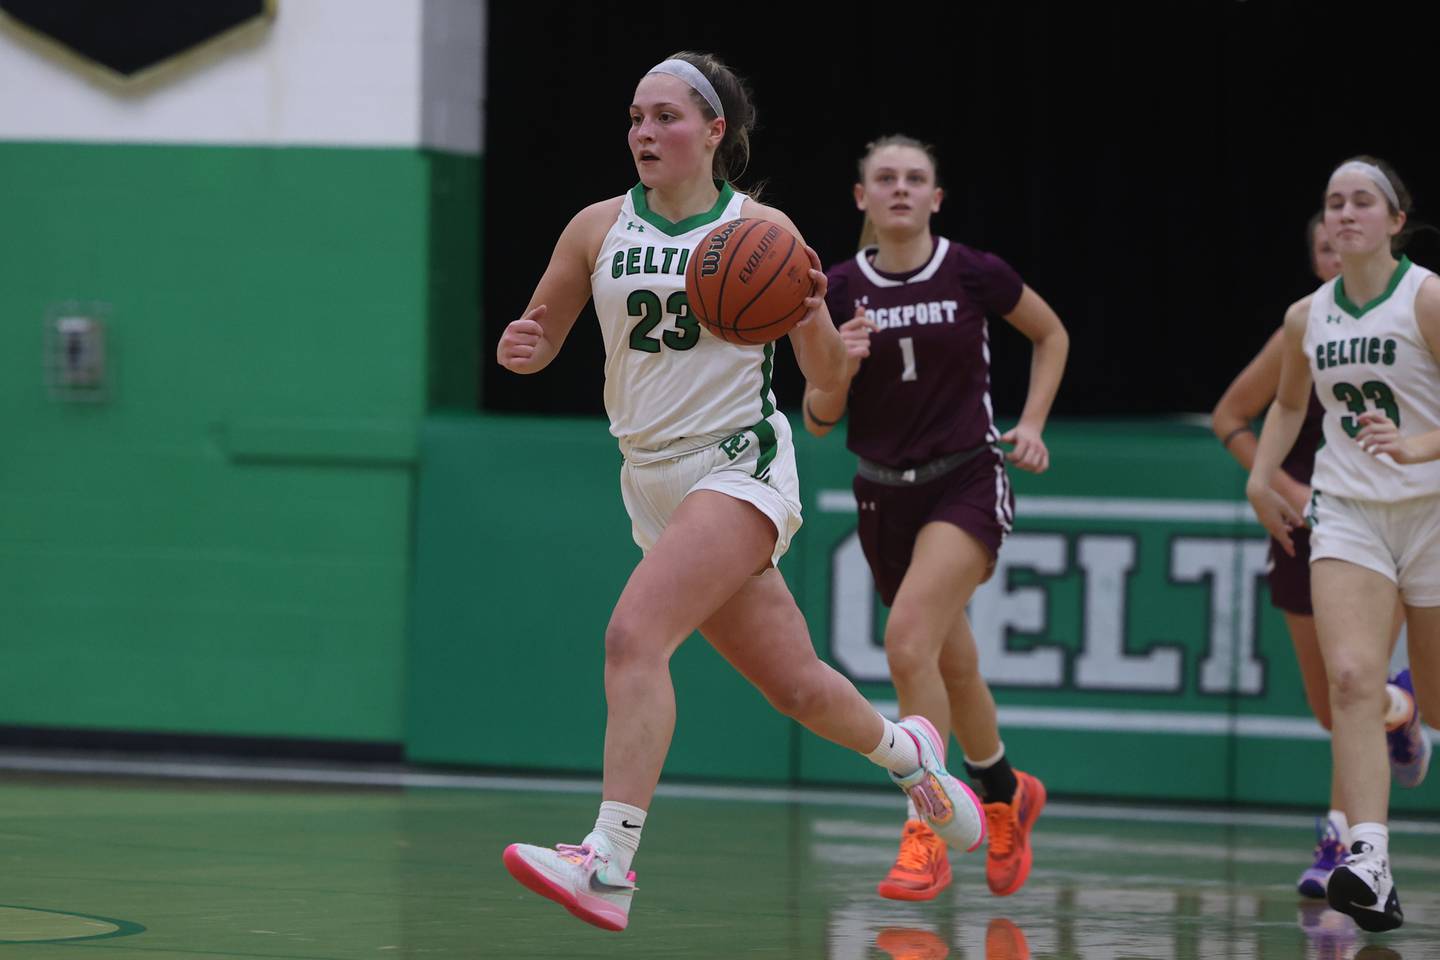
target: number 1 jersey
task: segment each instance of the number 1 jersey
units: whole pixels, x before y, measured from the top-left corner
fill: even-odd
[[[874,322],[870,356],[863,360],[849,391],[847,446],[861,458],[895,469],[908,469],[954,453],[997,441],[990,395],[990,363],[987,314],[1002,315],[1014,310],[1024,288],[1019,275],[999,257],[937,237],[931,258],[920,269],[903,274],[882,273],[873,267],[874,248],[868,248],[828,270],[827,306],[837,327],[851,319],[859,309]]]

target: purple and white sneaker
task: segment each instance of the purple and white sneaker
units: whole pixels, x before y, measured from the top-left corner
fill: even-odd
[[[1326,889],[1331,873],[1343,860],[1347,853],[1339,830],[1334,821],[1327,818],[1316,818],[1317,842],[1314,853],[1314,862],[1300,876],[1297,886],[1298,892],[1305,897],[1320,900],[1326,899]]]
[[[1408,667],[1388,681],[1411,697],[1412,707],[1410,719],[1403,725],[1386,733],[1393,782],[1397,785],[1406,788],[1418,787],[1423,781],[1427,773],[1432,751],[1432,743],[1421,721],[1418,707],[1414,705],[1413,683]]]

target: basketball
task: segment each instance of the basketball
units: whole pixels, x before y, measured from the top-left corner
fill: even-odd
[[[686,292],[691,313],[708,331],[729,343],[756,344],[773,341],[787,333],[806,313],[804,299],[812,294],[814,285],[809,276],[810,261],[800,240],[785,227],[767,220],[742,218],[724,222],[698,243],[686,269]]]

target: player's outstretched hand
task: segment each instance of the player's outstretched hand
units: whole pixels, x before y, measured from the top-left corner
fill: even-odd
[[[519,318],[507,325],[497,346],[497,361],[502,367],[520,374],[531,373],[541,368],[548,359],[548,350],[542,351],[541,347],[545,340],[544,330],[539,321],[546,312],[546,305],[540,304]]]
[[[875,323],[867,317],[862,307],[857,307],[854,316],[838,327],[839,331],[846,348],[848,372],[852,379],[858,370],[862,361],[870,355],[870,336],[875,327]]]
[[[1256,488],[1247,483],[1246,492],[1258,520],[1289,556],[1295,557],[1295,549],[1290,531],[1306,527],[1304,519],[1282,495],[1270,487]]]
[[[807,245],[805,251],[810,263],[809,276],[812,282],[812,293],[804,299],[806,313],[794,327],[801,328],[811,324],[824,306],[826,293],[828,289],[828,280],[822,269],[822,262],[814,249]]]
[[[1019,468],[1037,474],[1045,472],[1049,465],[1048,450],[1042,439],[1040,431],[1024,425],[1018,425],[1000,437],[1001,442],[1013,445],[1013,449],[1006,453],[1006,459]]]
[[[1404,464],[1414,462],[1416,458],[1408,443],[1399,435],[1398,428],[1382,411],[1368,411],[1357,418],[1363,427],[1354,438],[1365,452],[1377,457],[1383,454],[1388,454],[1398,463]]]

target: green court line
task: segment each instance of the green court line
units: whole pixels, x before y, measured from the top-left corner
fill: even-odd
[[[114,925],[117,929],[106,933],[83,936],[65,937],[42,940],[31,939],[23,940],[11,940],[0,938],[0,944],[73,943],[128,936],[145,932],[147,927],[131,921],[94,915],[14,904],[0,904],[0,908],[71,917],[102,922]]]

